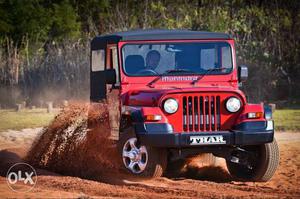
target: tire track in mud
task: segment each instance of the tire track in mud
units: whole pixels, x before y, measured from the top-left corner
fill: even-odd
[[[81,193],[91,196],[118,197],[125,197],[129,198],[133,197],[138,198],[213,198],[220,198],[218,197],[231,198],[241,197],[248,198],[267,198],[279,196],[286,197],[292,197],[294,194],[286,193],[287,194],[282,193],[280,194],[272,189],[260,193],[261,189],[255,189],[251,190],[247,189],[243,190],[237,189],[236,185],[213,183],[215,182],[188,180],[182,180],[168,183],[169,179],[161,178],[154,180],[145,181],[130,183],[126,183],[122,185],[114,185],[97,182],[71,177],[62,177],[58,182],[57,178],[47,177],[43,177],[40,181],[44,188],[48,189],[70,191],[70,192]],[[248,186],[246,185],[238,185],[241,186]]]

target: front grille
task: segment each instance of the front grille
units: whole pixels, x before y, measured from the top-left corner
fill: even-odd
[[[220,96],[210,95],[204,95],[196,96],[184,96],[182,100],[183,114],[183,130],[187,132],[194,131],[216,131],[220,130],[221,126],[220,102]]]

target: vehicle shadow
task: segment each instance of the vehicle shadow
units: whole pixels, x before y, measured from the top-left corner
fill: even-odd
[[[183,160],[177,160],[179,161],[172,162],[168,165],[165,176],[173,180],[191,179],[205,181],[209,181],[218,183],[222,183],[231,182],[234,180],[230,175],[227,170],[223,167],[218,165],[207,165],[201,166],[197,165],[189,164]]]

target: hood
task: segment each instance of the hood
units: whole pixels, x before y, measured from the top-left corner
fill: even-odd
[[[213,87],[209,86],[211,87],[202,87],[180,88],[162,88],[134,90],[130,90],[122,95],[122,103],[123,105],[134,106],[150,106],[154,107],[159,105],[159,103],[160,99],[169,94],[191,93],[200,92],[198,93],[205,92],[217,92],[215,93],[224,92],[233,92],[238,94],[244,101],[245,99],[244,94],[238,89],[237,88],[229,87]]]

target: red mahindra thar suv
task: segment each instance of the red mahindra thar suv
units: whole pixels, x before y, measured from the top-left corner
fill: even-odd
[[[268,181],[273,175],[278,165],[279,157],[278,147],[274,137],[274,124],[272,118],[272,111],[269,106],[261,104],[249,104],[244,94],[239,88],[248,77],[248,70],[246,66],[236,66],[236,59],[234,41],[228,34],[211,32],[180,30],[140,30],[138,31],[117,32],[109,35],[95,37],[91,43],[91,68],[90,73],[91,93],[90,98],[92,103],[97,103],[104,100],[109,104],[111,133],[111,138],[116,140],[124,168],[134,175],[156,177],[161,176],[168,164],[172,164],[172,160],[181,159],[203,153],[207,153],[217,157],[225,158],[229,172],[233,177],[250,181]]]

